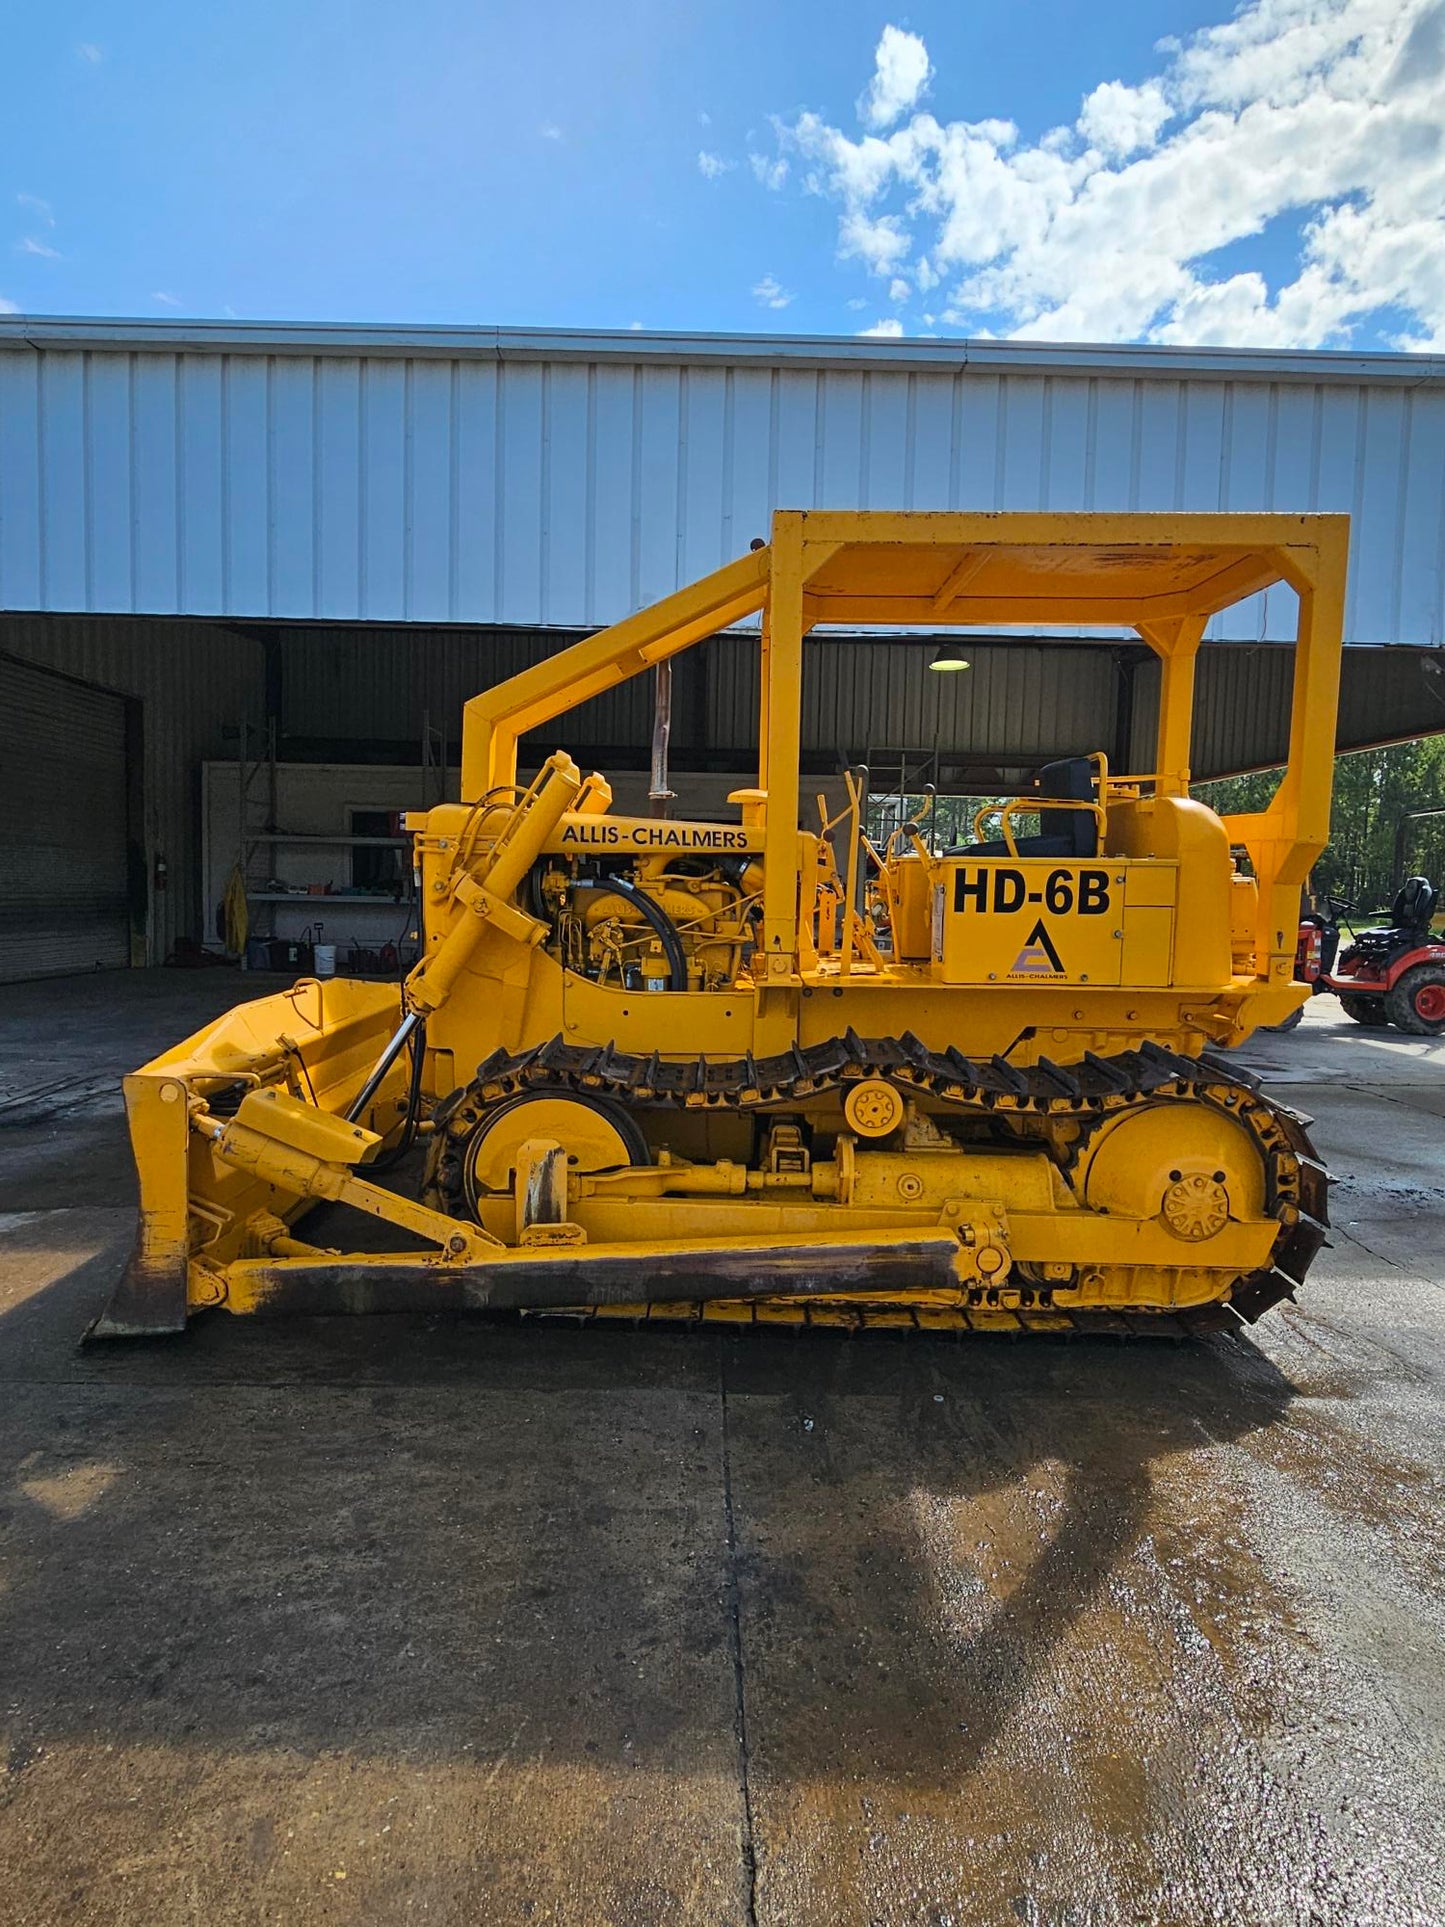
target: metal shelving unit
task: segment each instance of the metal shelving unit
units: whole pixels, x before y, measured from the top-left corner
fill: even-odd
[[[333,908],[345,908],[350,920],[359,911],[385,911],[388,921],[375,946],[362,934],[353,934],[337,948],[380,949],[391,943],[405,943],[394,935],[391,926],[403,918],[410,927],[417,913],[408,878],[401,898],[355,889],[269,889],[258,883],[255,875],[262,861],[273,866],[277,850],[409,849],[411,839],[403,835],[368,835],[311,831],[290,832],[273,828],[279,807],[274,726],[267,726],[255,757],[250,751],[256,731],[243,723],[240,728],[238,837],[239,867],[248,906],[257,906],[263,927],[249,933],[262,943],[307,941],[300,933],[290,934],[276,929],[276,905],[303,913],[321,931]],[[274,880],[268,866],[266,880]]]
[[[313,832],[303,833],[259,832],[250,839],[252,844],[266,843],[283,846],[312,844],[338,846],[395,847],[406,847],[412,839],[404,836],[331,835]]]
[[[315,892],[298,890],[272,892],[260,891],[248,893],[248,902],[262,902],[296,904],[361,904],[378,905],[394,911],[409,907],[409,897],[400,898],[383,897],[373,892],[348,893],[336,891]]]

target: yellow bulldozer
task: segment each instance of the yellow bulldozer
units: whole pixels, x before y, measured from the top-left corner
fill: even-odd
[[[1318,516],[790,512],[775,513],[770,540],[691,586],[474,697],[465,707],[459,800],[409,817],[420,906],[420,958],[402,985],[312,979],[235,1009],[125,1080],[141,1197],[138,1244],[96,1331],[119,1335],[182,1329],[190,1313],[444,1309],[849,1326],[1176,1333],[1252,1319],[1296,1288],[1326,1233],[1326,1178],[1300,1119],[1219,1051],[1288,1016],[1308,993],[1292,981],[1300,888],[1327,837],[1348,535],[1347,517]],[[1099,753],[1046,768],[1034,789],[981,811],[972,840],[940,849],[917,820],[870,841],[857,785],[814,821],[798,775],[805,637],[832,624],[931,633],[947,627],[1136,631],[1161,662],[1153,770],[1122,774]],[[523,782],[518,745],[579,704],[753,618],[761,665],[757,784],[733,793],[727,822],[617,813],[608,782],[555,752]],[[1207,622],[1223,608],[1279,583],[1299,599],[1288,767],[1267,810],[1223,819],[1188,793],[1194,669]]]

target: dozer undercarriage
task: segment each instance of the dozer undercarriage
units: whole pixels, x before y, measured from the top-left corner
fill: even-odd
[[[1347,524],[1339,517],[778,514],[770,545],[469,703],[459,801],[414,817],[423,956],[401,988],[327,980],[242,1006],[126,1080],[143,1197],[138,1247],[98,1331],[175,1331],[192,1311],[470,1309],[816,1323],[1174,1331],[1257,1316],[1298,1284],[1325,1234],[1325,1180],[1300,1120],[1218,1052],[1294,1009],[1306,993],[1291,981],[1299,886],[1326,838]],[[939,851],[918,822],[873,848],[851,778],[843,811],[801,830],[798,769],[803,636],[831,621],[901,626],[1131,624],[1161,660],[1158,750],[1151,773],[1121,777],[1100,753],[1051,765],[1031,793],[979,817],[974,841]],[[517,740],[614,683],[753,615],[761,615],[759,775],[726,823],[621,816],[605,781],[555,753],[528,786],[517,783]],[[1221,820],[1187,794],[1193,664],[1211,613],[1280,580],[1301,599],[1289,768],[1267,812]]]

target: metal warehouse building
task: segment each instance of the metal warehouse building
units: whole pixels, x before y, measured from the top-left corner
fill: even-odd
[[[1359,747],[1445,729],[1445,359],[1425,357],[385,328],[36,321],[0,319],[0,979],[165,959],[179,939],[215,938],[218,902],[239,859],[263,927],[288,936],[324,920],[328,939],[370,947],[395,934],[396,898],[379,885],[399,810],[435,799],[454,781],[455,733],[464,697],[743,552],[776,507],[1349,511],[1355,520],[1340,747]],[[970,638],[968,676],[930,677],[927,638],[826,635],[810,640],[805,695],[805,771],[821,780],[865,760],[879,781],[983,791],[1008,785],[1051,758],[1101,748],[1126,766],[1151,724],[1157,665],[1146,649],[1118,634],[1081,649],[1042,637]],[[1201,659],[1195,776],[1266,766],[1283,754],[1291,675],[1289,591],[1275,590],[1219,617]],[[685,805],[707,814],[750,769],[756,724],[754,644],[728,634],[678,661],[672,755]],[[652,694],[641,679],[577,711],[559,745],[643,790]]]

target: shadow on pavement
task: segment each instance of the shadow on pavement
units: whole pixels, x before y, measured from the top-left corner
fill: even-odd
[[[1130,1599],[1120,1574],[1151,1521],[1153,1475],[1162,1461],[1269,1426],[1288,1408],[1291,1386],[1247,1340],[1224,1339],[1183,1344],[1041,1341],[834,1347],[790,1365],[772,1351],[741,1352],[729,1366],[729,1403],[745,1513],[743,1596],[749,1647],[756,1650],[769,1707],[769,1771],[784,1778],[829,1772],[845,1783],[882,1777],[921,1787],[957,1787],[1051,1673],[1085,1612],[1098,1622],[1091,1637],[1131,1671],[1145,1623],[1168,1617],[1169,1601]],[[791,1442],[758,1396],[769,1389],[796,1421]]]
[[[517,1751],[682,1768],[713,1752],[731,1714],[739,1632],[744,1675],[768,1681],[770,1770],[800,1777],[867,1771],[919,1783],[957,1783],[1028,1692],[1038,1664],[1107,1585],[1139,1534],[1157,1461],[1269,1425],[1287,1406],[1291,1387],[1251,1345],[1235,1339],[1177,1346],[602,1331],[425,1320],[202,1321],[180,1340],[76,1351],[73,1344],[106,1279],[86,1265],[0,1319],[8,1392],[0,1419],[0,1487],[6,1583],[0,1598],[0,1703],[9,1707],[12,1751],[66,1738],[372,1751],[419,1760],[499,1758]]]

